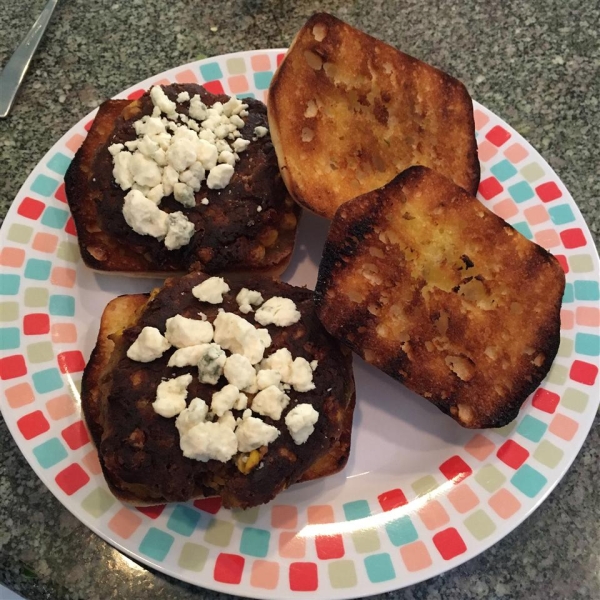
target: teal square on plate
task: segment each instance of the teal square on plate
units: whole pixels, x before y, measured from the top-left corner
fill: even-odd
[[[350,521],[364,518],[369,517],[371,513],[368,501],[364,500],[352,501],[354,502],[345,503],[343,506],[344,511],[346,520]]]
[[[256,97],[257,96],[253,93],[249,92],[243,92],[245,93],[236,94],[236,97],[239,99],[250,98],[255,99]]]
[[[385,527],[390,540],[394,546],[399,546],[407,544],[417,540],[418,538],[418,534],[409,516],[405,515],[395,520],[388,522]]]
[[[600,336],[595,334],[577,333],[575,339],[575,351],[580,354],[588,356],[596,356],[600,355]]]
[[[39,174],[31,185],[31,190],[36,193],[43,196],[51,196],[57,188],[59,184],[59,181],[45,175]]]
[[[74,316],[75,312],[75,301],[74,297],[66,295],[51,295],[49,301],[49,313],[54,316]]]
[[[254,82],[257,89],[261,90],[268,89],[269,86],[274,73],[271,71],[263,71],[254,73]]]
[[[151,527],[146,534],[140,544],[139,549],[140,552],[145,555],[156,560],[161,561],[166,557],[174,541],[174,537],[156,528]]]
[[[516,174],[518,170],[506,159],[501,161],[489,169],[492,173],[498,180],[502,182],[507,180]]]
[[[528,497],[533,498],[538,494],[547,482],[547,479],[539,472],[527,464],[523,464],[516,472],[511,479],[511,483],[525,495]]]
[[[180,534],[186,536],[190,536],[195,529],[201,517],[200,512],[184,505],[176,505],[167,523],[167,528]]]
[[[533,235],[531,230],[527,222],[523,221],[524,222],[520,222],[513,224],[512,225],[514,229],[515,229],[524,236],[528,239],[532,239]]]
[[[205,64],[200,66],[200,70],[201,74],[205,81],[212,81],[217,80],[222,78],[223,76],[220,66],[216,61],[211,63]]]
[[[548,209],[548,213],[551,219],[554,224],[559,225],[569,223],[575,220],[575,217],[572,210],[570,206],[566,204],[561,204],[563,205],[553,206]]]
[[[528,183],[522,181],[520,182],[508,187],[508,191],[511,196],[516,203],[520,203],[530,199],[534,197],[534,191]]]
[[[566,283],[562,301],[564,303],[570,303],[574,301],[574,295],[573,284],[569,283]]]
[[[390,580],[395,578],[395,571],[389,554],[384,553],[369,556],[364,559],[365,565],[369,579],[373,583],[377,583]]]
[[[15,274],[0,274],[0,295],[15,295],[18,293],[20,285],[20,276]]]
[[[600,300],[600,285],[598,281],[575,280],[574,285],[574,295],[577,300],[591,301]]]
[[[32,279],[42,281],[49,279],[52,264],[51,261],[32,258],[27,260],[25,268],[24,277],[28,279]]]
[[[541,440],[548,427],[545,423],[529,415],[526,414],[515,430],[522,436],[536,443]]]
[[[57,464],[68,456],[68,454],[64,446],[58,438],[53,438],[33,448],[33,452],[41,467],[47,469]]]
[[[68,211],[49,206],[44,210],[44,212],[41,219],[41,223],[49,227],[57,229],[62,229],[65,225],[68,219],[69,215]]]
[[[19,348],[20,344],[20,332],[19,328],[13,327],[7,327],[3,328],[0,328],[0,350],[10,350],[14,349]]]
[[[33,374],[32,378],[35,390],[39,393],[44,393],[54,391],[60,389],[63,385],[63,380],[57,368],[52,368],[43,370]]]
[[[47,163],[47,167],[61,176],[65,174],[72,160],[61,152],[57,152]]]
[[[270,532],[266,530],[250,527],[246,527],[243,531],[240,543],[240,553],[261,558],[267,557],[270,539]]]

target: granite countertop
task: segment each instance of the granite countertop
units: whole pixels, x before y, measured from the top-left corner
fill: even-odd
[[[10,118],[0,122],[0,218],[4,216],[25,177],[49,148],[69,128],[103,100],[150,75],[197,58],[240,50],[287,46],[302,23],[317,8],[328,10],[353,24],[461,78],[476,99],[509,122],[537,148],[571,191],[598,243],[600,236],[600,178],[596,177],[600,152],[600,51],[598,3],[581,0],[538,0],[505,2],[406,0],[401,3],[380,0],[284,2],[280,0],[230,2],[179,0],[120,0],[91,2],[73,0],[61,2],[30,69]],[[0,582],[31,600],[45,599],[146,598],[222,598],[226,596],[184,584],[140,566],[120,554],[77,521],[47,490],[25,461],[0,418]],[[519,598],[551,600],[600,598],[600,437],[597,417],[588,438],[571,469],[543,505],[518,528],[485,553],[450,572],[413,587],[381,596],[390,599],[470,599]],[[4,64],[42,9],[44,0],[0,0],[0,65]]]

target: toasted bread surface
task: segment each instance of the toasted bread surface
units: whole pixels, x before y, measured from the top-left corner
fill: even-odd
[[[84,372],[81,397],[85,419],[97,449],[105,477],[113,493],[122,500],[137,505],[144,505],[218,495],[222,497],[225,506],[247,507],[266,502],[292,484],[334,474],[346,465],[350,449],[352,420],[355,398],[351,353],[328,335],[314,314],[311,291],[263,278],[253,279],[252,289],[260,290],[265,297],[280,294],[293,299],[302,315],[301,322],[286,328],[268,326],[273,342],[266,355],[281,347],[288,347],[293,355],[320,361],[313,378],[317,389],[304,393],[289,392],[291,399],[289,409],[301,402],[310,402],[320,412],[315,431],[303,445],[295,445],[282,420],[273,423],[267,416],[264,420],[280,428],[281,436],[261,453],[262,467],[243,475],[234,462],[223,463],[213,460],[204,463],[184,457],[179,446],[179,436],[173,419],[165,419],[154,412],[151,405],[156,395],[156,388],[162,379],[190,372],[195,379],[190,386],[187,401],[199,396],[210,403],[211,395],[227,382],[222,378],[216,387],[197,381],[197,369],[166,367],[171,350],[160,359],[144,364],[127,359],[126,351],[144,326],[158,326],[163,332],[165,319],[178,313],[196,319],[202,310],[211,322],[220,308],[240,314],[235,298],[244,281],[228,278],[232,291],[226,296],[224,305],[207,305],[191,296],[190,289],[205,279],[206,275],[197,273],[181,278],[167,280],[164,287],[148,295],[122,296],[109,303],[103,314],[96,347]]]
[[[332,218],[338,206],[354,197],[380,187],[411,165],[423,165],[437,170],[471,193],[476,194],[480,173],[474,129],[472,100],[460,81],[433,67],[399,51],[326,13],[312,16],[297,35],[271,83],[268,100],[270,128],[282,175],[290,193],[302,205],[323,216]]]
[[[557,260],[544,249],[530,241],[447,178],[424,167],[411,167],[384,187],[354,199],[340,207],[333,220],[321,262],[315,296],[318,317],[333,336],[349,345],[355,352],[430,401],[467,428],[501,427],[514,419],[527,396],[534,391],[549,370],[559,345],[560,307],[566,278]]]
[[[269,135],[253,139],[255,127],[267,125],[266,108],[259,100],[247,99],[249,113],[241,130],[243,137],[252,140],[247,150],[241,154],[229,186],[222,190],[207,189],[205,180],[196,195],[196,206],[189,208],[176,201],[172,194],[162,199],[160,209],[169,213],[181,211],[195,224],[195,233],[188,245],[176,250],[168,250],[160,239],[136,233],[125,221],[122,210],[126,193],[114,182],[112,157],[108,149],[110,145],[136,140],[134,122],[152,113],[153,105],[150,96],[146,94],[137,100],[110,100],[102,104],[86,138],[73,160],[65,176],[66,195],[75,222],[81,254],[85,264],[95,270],[150,275],[202,269],[207,272],[242,272],[247,270],[274,275],[280,274],[287,267],[293,250],[300,208],[288,196],[279,173],[275,154]],[[228,100],[228,96],[211,94],[196,84],[174,84],[163,88],[172,101],[184,90],[192,96],[198,94],[207,106]],[[189,108],[185,105],[178,105],[178,111],[185,115]],[[205,197],[209,203],[201,204]]]

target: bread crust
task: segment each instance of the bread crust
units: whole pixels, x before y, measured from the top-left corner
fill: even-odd
[[[425,167],[412,167],[383,187],[342,205],[333,219],[321,262],[315,296],[317,314],[328,331],[365,359],[425,398],[467,428],[501,427],[514,419],[527,396],[535,390],[549,370],[560,344],[560,307],[565,284],[564,272],[553,255],[529,240],[448,179]]]
[[[480,173],[475,135],[472,101],[464,85],[455,78],[392,47],[352,27],[327,13],[318,13],[311,17],[297,35],[274,77],[269,90],[269,124],[282,175],[290,193],[300,204],[322,216],[332,218],[338,206],[354,197],[380,187],[410,166],[423,165],[439,171],[472,194],[476,194]]]

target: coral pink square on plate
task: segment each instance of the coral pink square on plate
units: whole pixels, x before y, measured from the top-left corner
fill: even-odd
[[[480,434],[476,434],[465,446],[465,451],[477,459],[481,461],[485,460],[495,449],[495,444],[486,437]]]
[[[537,205],[531,207],[524,210],[524,215],[530,225],[536,225],[545,222],[549,220],[549,216],[547,211],[545,207],[541,205]]]
[[[263,560],[255,560],[252,566],[250,584],[254,587],[266,589],[276,589],[279,577],[279,563]]]
[[[229,78],[228,81],[231,92],[235,94],[240,93],[247,92],[249,88],[248,80],[245,75],[237,75]]]
[[[493,206],[493,212],[505,220],[510,218],[514,216],[518,213],[518,209],[516,205],[512,199],[506,199],[502,200]]]
[[[124,539],[128,539],[137,529],[141,525],[143,521],[141,517],[132,511],[126,508],[122,508],[112,517],[108,523],[108,528],[119,536]]]
[[[19,248],[5,247],[0,252],[0,263],[4,266],[15,267],[19,267],[23,264],[25,256],[25,251]]]
[[[548,229],[535,233],[534,238],[535,242],[541,246],[547,249],[553,248],[561,245],[561,241],[559,236],[557,232],[553,229]]]
[[[408,571],[412,572],[419,571],[432,565],[432,559],[425,545],[422,541],[417,541],[401,547],[400,552],[403,561]]]
[[[521,161],[528,156],[529,153],[527,149],[518,143],[514,143],[504,150],[504,155],[513,163],[517,163]]]
[[[251,63],[253,70],[257,72],[270,70],[271,66],[270,59],[268,55],[259,55],[251,57]]]
[[[463,514],[469,511],[479,503],[479,499],[470,487],[466,483],[462,483],[459,485],[454,487],[448,491],[448,499],[457,512]]]
[[[503,488],[496,492],[488,501],[491,508],[503,519],[508,519],[518,511],[521,505],[518,499],[509,491]]]
[[[552,421],[549,427],[549,431],[562,439],[569,441],[573,438],[577,431],[578,427],[578,423],[572,419],[561,414],[557,414]]]
[[[5,390],[5,395],[8,403],[11,408],[18,408],[34,402],[34,393],[29,383],[22,383],[14,386],[10,387]]]

